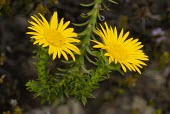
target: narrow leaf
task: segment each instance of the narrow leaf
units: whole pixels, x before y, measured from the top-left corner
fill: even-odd
[[[114,4],[118,4],[119,3],[113,0],[107,0],[110,2]]]
[[[89,15],[84,13],[83,12],[80,16],[83,18],[85,18],[89,17]]]
[[[89,29],[85,29],[85,30],[77,34],[79,35],[83,35],[87,34],[88,30]]]
[[[91,6],[96,2],[91,2],[93,3],[85,4],[79,4],[82,6],[87,7]]]
[[[75,62],[72,60],[67,61],[63,60],[61,60],[62,62],[66,64],[71,64]]]
[[[68,70],[69,69],[64,69],[58,68],[56,69],[62,72],[67,72]]]
[[[88,22],[88,21],[85,22],[80,24],[72,23],[73,25],[78,26],[83,26],[89,23]]]
[[[88,56],[89,55],[86,55],[86,59],[91,63],[95,65],[97,65],[96,62],[92,61]]]

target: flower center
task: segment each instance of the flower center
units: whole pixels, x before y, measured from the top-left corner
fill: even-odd
[[[46,29],[44,33],[45,38],[49,44],[50,44],[56,47],[62,47],[65,43],[65,38],[62,34],[62,33],[54,29]]]
[[[110,52],[113,57],[114,58],[118,60],[119,61],[124,61],[128,59],[130,55],[127,49],[123,46],[119,44],[115,44],[111,46],[108,50],[109,54]]]

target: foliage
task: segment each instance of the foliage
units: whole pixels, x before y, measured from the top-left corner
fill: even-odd
[[[82,42],[80,46],[81,55],[76,57],[76,62],[68,61],[64,61],[62,62],[68,65],[65,65],[70,67],[65,69],[58,68],[58,72],[54,74],[50,74],[48,69],[46,67],[49,63],[48,61],[49,57],[47,53],[47,49],[40,47],[39,46],[37,51],[35,51],[36,55],[35,58],[37,61],[35,63],[38,75],[38,76],[37,80],[33,80],[29,81],[26,85],[28,90],[29,90],[35,93],[35,97],[41,96],[42,100],[42,104],[43,103],[47,101],[50,103],[59,101],[63,101],[71,96],[73,96],[74,97],[76,101],[81,101],[85,105],[87,102],[87,98],[94,98],[94,95],[92,94],[93,90],[97,89],[99,86],[99,82],[104,80],[108,78],[111,71],[118,71],[122,73],[123,74],[121,70],[119,65],[115,65],[114,63],[110,64],[109,64],[107,59],[104,55],[103,51],[97,51],[93,50],[90,46],[90,40],[92,39],[96,39],[93,34],[93,32],[97,23],[97,19],[101,17],[99,13],[101,9],[101,5],[103,4],[103,0],[94,0],[94,2],[87,4],[81,4],[81,6],[85,7],[89,7],[93,6],[91,11],[85,14],[81,14],[82,18],[87,18],[87,22],[80,24],[73,24],[76,26],[86,26],[86,27],[82,32],[78,34]],[[90,63],[91,67],[89,68],[86,66]],[[96,58],[94,60],[90,59],[92,58]]]

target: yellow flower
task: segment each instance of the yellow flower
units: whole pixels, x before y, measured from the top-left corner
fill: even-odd
[[[137,41],[139,40],[137,39],[132,39],[134,38],[125,39],[128,37],[129,33],[128,31],[124,36],[123,33],[123,28],[121,31],[119,37],[118,35],[116,27],[114,29],[114,33],[112,27],[109,28],[106,22],[105,21],[105,25],[106,29],[103,28],[103,26],[101,26],[102,31],[98,29],[94,31],[97,35],[99,35],[102,41],[102,43],[94,40],[91,40],[97,44],[92,47],[96,48],[100,48],[104,50],[106,50],[106,52],[104,55],[109,57],[109,63],[114,62],[115,64],[120,63],[121,66],[124,72],[126,72],[126,68],[130,70],[131,71],[136,71],[141,74],[141,71],[138,69],[143,67],[141,66],[143,65],[147,66],[146,65],[143,61],[145,61],[149,60],[147,55],[145,55],[145,53],[140,49],[144,46],[140,44],[142,43]]]
[[[29,34],[34,35],[30,38],[36,39],[35,40],[33,44],[37,44],[37,43],[43,47],[49,47],[48,52],[49,55],[53,54],[53,60],[55,59],[58,54],[58,58],[60,58],[62,54],[67,61],[68,59],[68,58],[67,54],[71,55],[72,58],[75,62],[75,57],[73,54],[73,52],[80,54],[80,50],[74,45],[71,43],[77,43],[81,41],[72,37],[77,37],[77,34],[73,32],[75,30],[72,28],[66,28],[70,23],[70,21],[67,21],[64,25],[64,22],[63,24],[64,18],[62,18],[59,24],[58,21],[57,12],[54,12],[53,16],[52,16],[49,24],[46,19],[39,13],[41,19],[34,15],[30,17],[34,20],[28,22],[32,25],[29,27],[28,28],[34,31],[32,32],[28,32],[25,34]]]

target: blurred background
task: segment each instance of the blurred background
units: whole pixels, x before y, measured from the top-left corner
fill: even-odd
[[[32,63],[33,50],[37,48],[28,40],[30,40],[29,36],[24,33],[29,30],[27,29],[29,17],[33,14],[41,13],[46,15],[48,20],[55,10],[58,12],[59,18],[64,17],[65,21],[70,20],[74,23],[80,23],[84,21],[80,16],[81,13],[85,13],[91,9],[89,8],[80,7],[80,3],[89,3],[94,0],[0,0],[0,114],[170,114],[170,0],[116,0],[119,4],[112,4],[105,0],[106,9],[101,11],[100,14],[104,17],[103,20],[97,20],[101,23],[107,21],[110,25],[118,27],[119,32],[123,27],[125,31],[130,31],[130,37],[138,38],[144,45],[143,51],[149,56],[150,61],[146,63],[149,65],[142,70],[142,74],[128,72],[124,75],[120,75],[119,73],[113,73],[109,79],[100,83],[100,88],[94,91],[95,99],[89,99],[88,103],[84,106],[80,103],[75,103],[73,99],[71,99],[66,103],[57,106],[45,104],[42,105],[39,98],[33,99],[33,94],[26,90],[25,84],[28,80],[35,79],[37,76]],[[80,28],[76,28],[75,31],[78,32]]]

